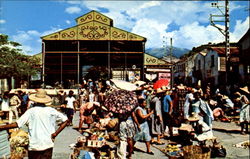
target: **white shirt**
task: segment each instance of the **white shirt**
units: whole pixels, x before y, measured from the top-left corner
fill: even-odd
[[[53,134],[56,130],[56,125],[57,125],[56,121],[60,121],[65,122],[67,119],[67,117],[53,108],[49,107],[42,107],[36,106],[29,109],[16,121],[19,128],[22,127],[26,124],[28,124],[29,138],[29,150],[41,151],[46,149],[51,148],[55,145],[51,138],[51,134]]]
[[[92,92],[89,96],[89,102],[94,102],[94,98],[95,96]]]
[[[69,108],[74,109],[74,101],[76,100],[73,96],[71,97],[66,97],[65,101],[67,101],[67,103],[66,108]]]
[[[2,111],[9,111],[10,110],[9,103],[9,99],[2,99],[1,108]]]

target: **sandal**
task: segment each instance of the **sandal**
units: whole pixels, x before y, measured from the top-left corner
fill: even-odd
[[[157,142],[154,144],[159,145],[164,145],[166,143],[161,142]]]
[[[149,152],[146,153],[152,155],[153,155],[155,154],[151,151]]]

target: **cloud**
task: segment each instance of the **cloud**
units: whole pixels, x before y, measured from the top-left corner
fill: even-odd
[[[81,8],[80,8],[76,6],[72,6],[74,7],[69,7],[65,9],[66,12],[70,14],[79,13],[81,12]]]
[[[20,47],[23,51],[26,55],[27,54],[31,55],[36,54],[41,52],[41,46],[42,42],[40,38],[40,37],[59,31],[63,29],[55,27],[54,27],[50,27],[52,28],[43,32],[38,32],[37,30],[19,31],[15,35],[11,36],[10,35],[10,40],[20,43],[22,46]]]
[[[162,24],[155,20],[144,18],[145,19],[138,20],[134,28],[133,26],[132,32],[145,37],[147,38],[147,41],[146,46],[149,46],[153,48],[156,47],[161,47],[163,43],[162,42],[161,38],[165,35],[165,30],[167,29],[167,25],[166,24]],[[145,25],[146,24],[148,25]]]
[[[68,24],[71,24],[71,21],[68,20],[64,21]]]
[[[162,47],[163,43],[163,35],[168,38],[172,37],[174,42],[174,46],[191,49],[194,47],[210,42],[215,43],[224,41],[224,36],[214,27],[210,25],[210,19],[209,21],[210,14],[221,14],[217,7],[211,7],[211,1],[204,2],[202,1],[98,1],[98,3],[95,1],[70,1],[69,4],[73,4],[82,8],[87,8],[90,10],[95,10],[100,11],[99,8],[104,8],[109,10],[109,12],[104,14],[114,20],[114,26],[138,34],[147,38],[146,48]],[[230,35],[230,41],[237,41],[244,33],[249,25],[249,18],[244,21],[237,21],[235,29]],[[231,1],[230,4],[230,13],[238,10],[244,7],[235,2]],[[219,6],[224,6],[225,2],[219,2]],[[175,28],[170,28],[169,24],[175,24]],[[121,6],[123,7],[116,7]]]
[[[2,24],[6,23],[6,20],[2,19],[0,19],[0,24]]]
[[[240,40],[240,39],[246,32],[249,28],[249,20],[250,22],[249,16],[244,20],[246,21],[238,20],[237,19],[235,27],[234,31],[230,34],[230,41],[237,42]]]

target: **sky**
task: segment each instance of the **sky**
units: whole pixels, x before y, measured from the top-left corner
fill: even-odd
[[[30,0],[0,0],[0,33],[8,35],[10,40],[15,41],[20,43],[25,54],[33,55],[41,52],[41,36],[47,35],[51,33],[71,27],[76,25],[76,18],[85,14],[92,10],[98,11],[112,19],[115,27],[140,35],[147,38],[146,48],[161,48],[170,44],[170,38],[172,38],[174,47],[190,49],[210,42],[215,43],[222,42],[226,39],[221,32],[216,28],[210,25],[210,14],[221,15],[219,9],[215,7],[211,7],[211,1],[170,1],[166,0],[156,1],[131,1],[113,0],[105,1],[101,0],[97,1],[91,0]],[[249,1],[229,1],[230,21],[230,42],[238,42],[241,37],[246,33],[249,28]],[[216,23],[219,27],[224,28],[224,23]],[[219,1],[220,7],[225,5],[225,1]]]

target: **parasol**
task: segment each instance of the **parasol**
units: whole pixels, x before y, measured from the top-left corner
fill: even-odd
[[[157,89],[162,87],[163,86],[168,86],[169,82],[169,80],[165,79],[161,79],[157,81],[156,81],[153,86],[153,87],[156,91]]]
[[[132,91],[136,90],[137,86],[136,85],[126,81],[121,80],[111,79],[110,82],[111,80],[111,84],[112,84],[119,89],[130,91]]]
[[[144,85],[145,84],[147,83],[144,81],[139,81],[141,80],[137,81],[133,84],[140,86]]]
[[[110,94],[108,95],[104,103],[104,104],[108,109],[110,111],[113,113],[118,114],[125,114],[129,113],[134,110],[134,108],[138,106],[138,103],[136,95],[134,92],[132,92],[124,90],[115,90]]]

